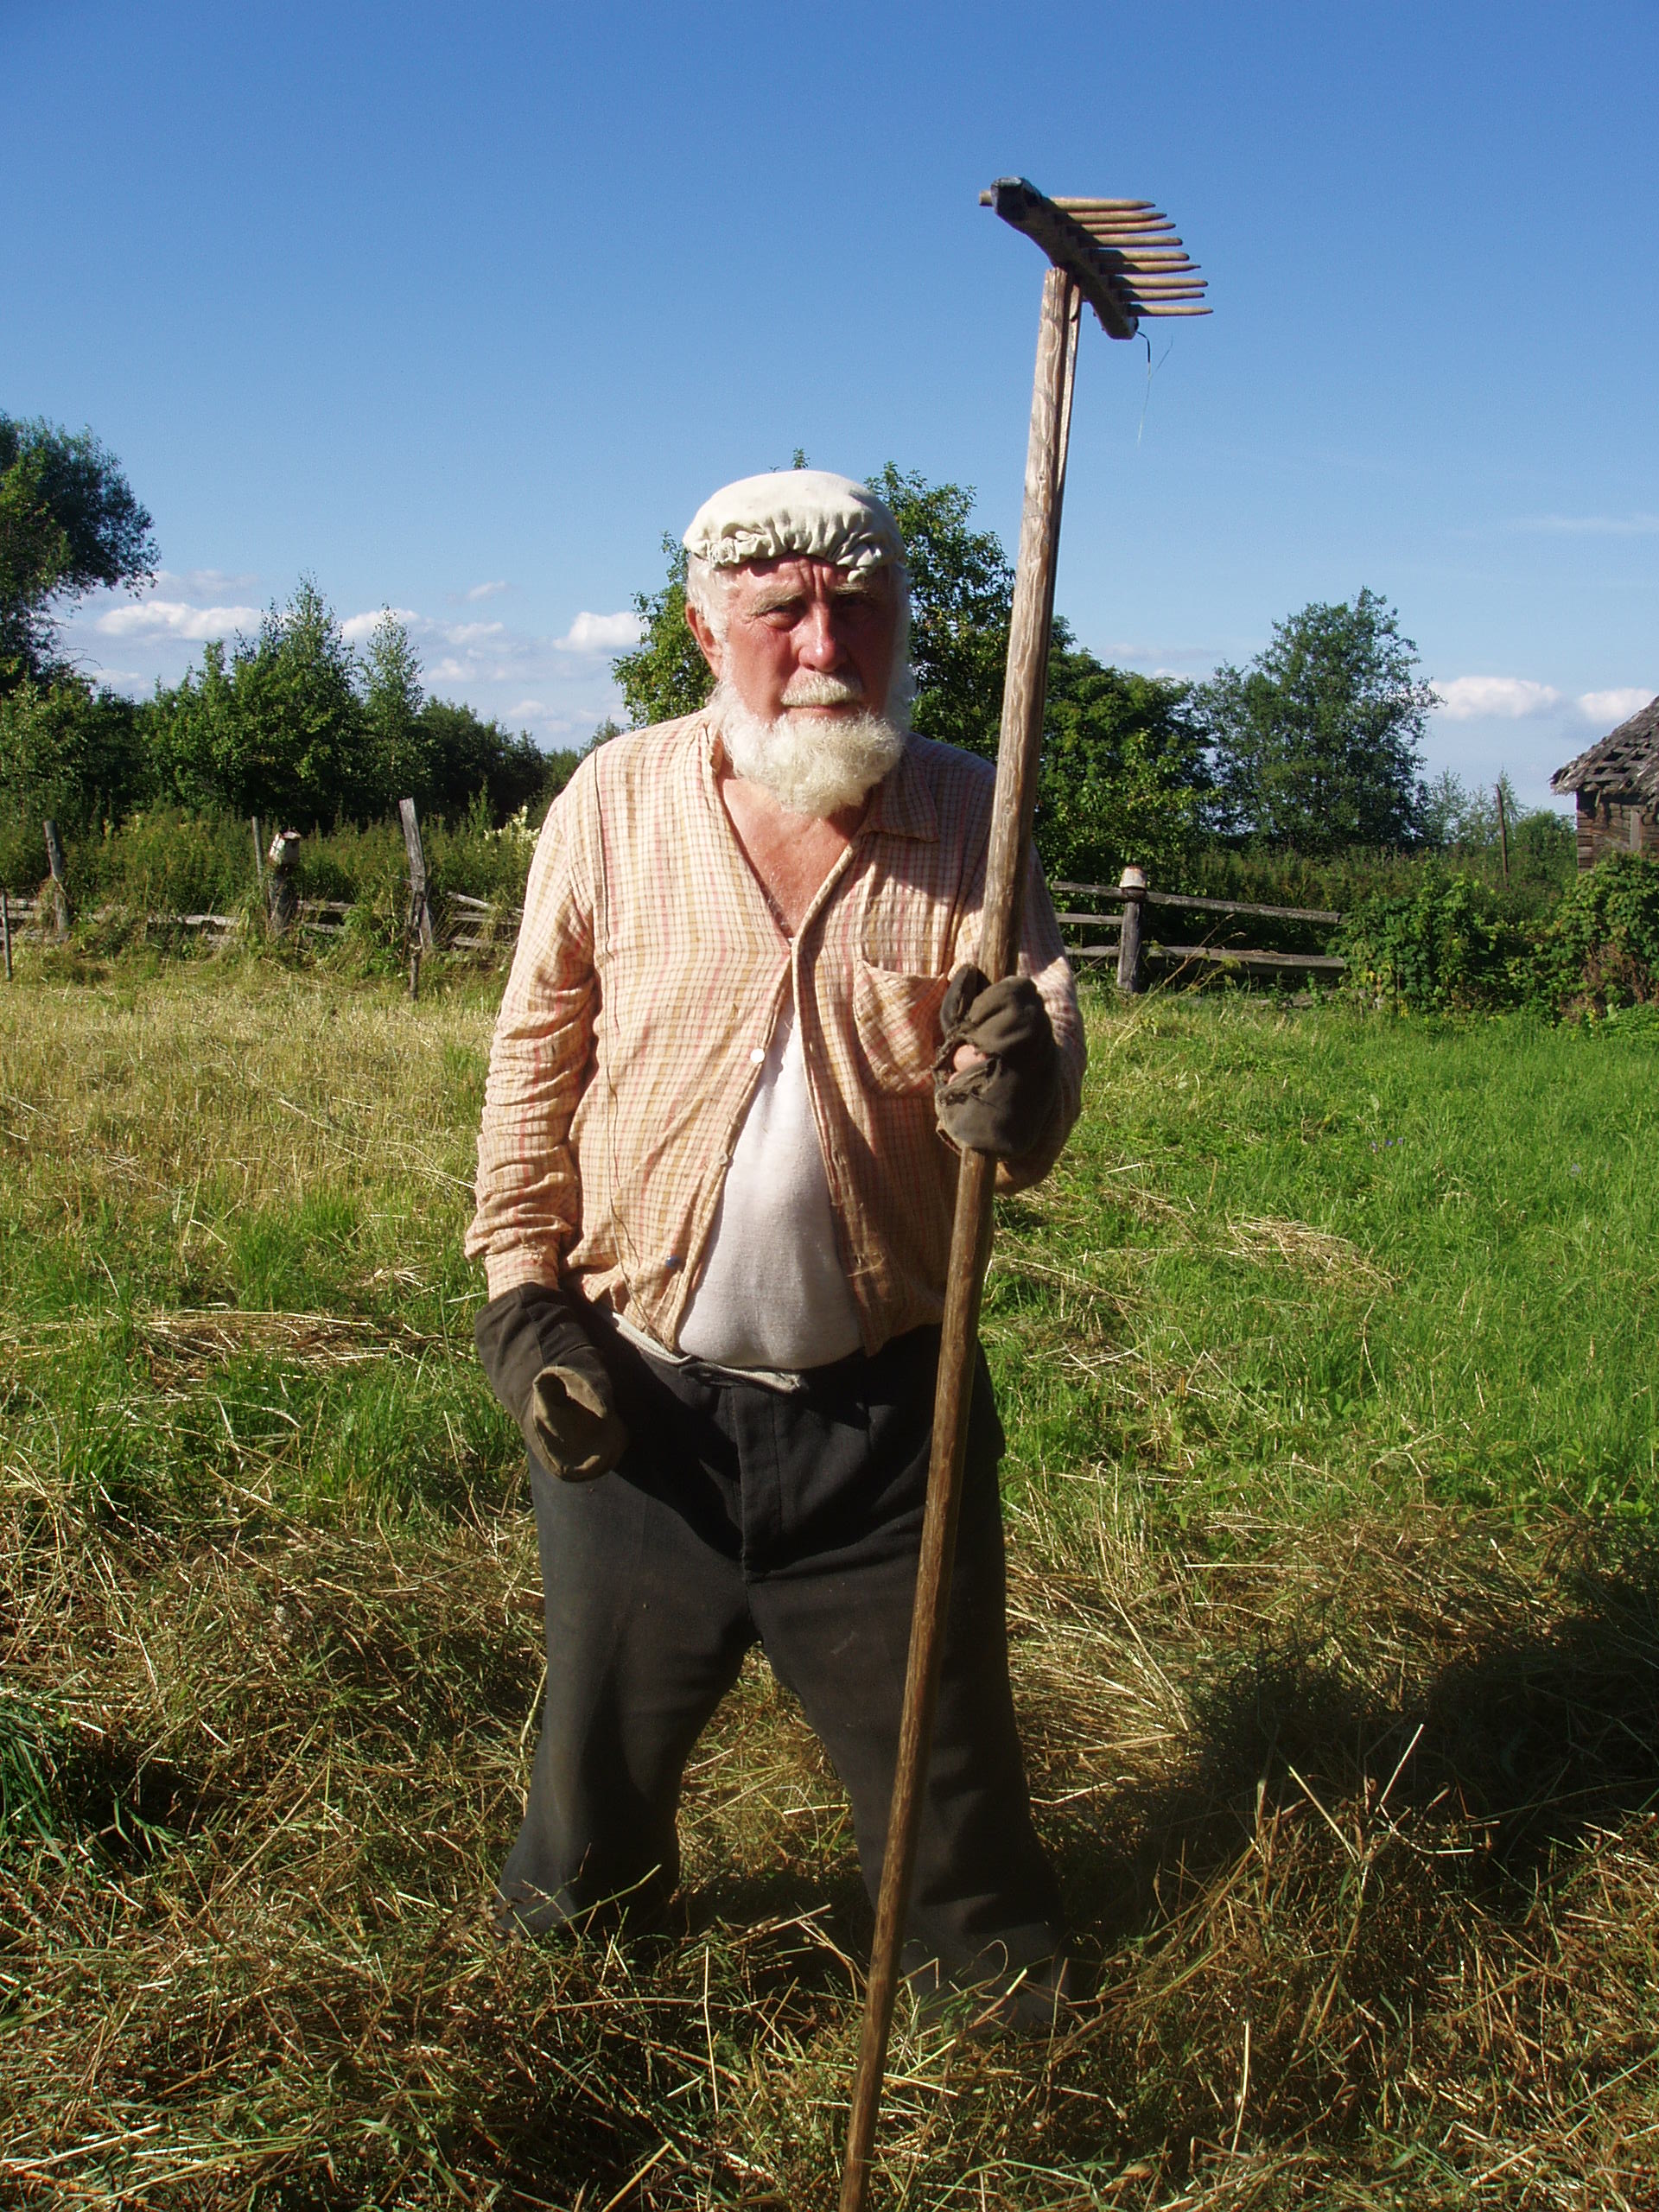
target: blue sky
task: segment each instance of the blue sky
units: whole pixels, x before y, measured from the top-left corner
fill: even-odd
[[[182,671],[207,635],[248,625],[308,569],[356,632],[386,603],[407,612],[433,688],[564,743],[582,741],[616,698],[607,670],[634,591],[660,579],[660,543],[718,483],[807,452],[814,464],[858,474],[885,461],[977,487],[982,519],[1014,539],[1041,260],[976,201],[995,175],[1025,173],[1048,192],[1145,195],[1168,209],[1211,282],[1212,318],[1151,326],[1154,353],[1088,332],[1080,370],[1058,603],[1087,645],[1121,664],[1192,675],[1254,654],[1290,611],[1370,586],[1394,603],[1442,694],[1428,760],[1480,780],[1507,766],[1527,798],[1543,799],[1549,770],[1659,690],[1659,251],[1650,137],[1659,10],[1645,5],[1056,5],[593,6],[173,4],[0,3],[9,92],[0,149],[0,408],[96,429],[154,514],[165,573],[146,600],[89,602],[69,633],[86,665],[135,690]]]

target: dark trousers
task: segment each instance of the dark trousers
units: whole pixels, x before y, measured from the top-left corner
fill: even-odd
[[[676,1809],[687,1757],[755,1642],[802,1706],[849,1794],[862,1873],[873,1899],[879,1885],[896,1752],[931,1427],[938,1332],[925,1329],[817,1371],[792,1394],[650,1359],[613,1332],[602,1345],[632,1441],[617,1471],[588,1485],[564,1484],[530,1461],[546,1603],[547,1692],[524,1819],[499,1883],[513,1919],[534,1929],[578,1918],[616,1898],[648,1909],[664,1902],[678,1880]],[[977,1376],[935,1737],[925,1798],[906,1948],[907,1968],[937,1957],[950,1972],[1017,1970],[1058,1950],[1058,1897],[1033,1830],[1008,1684],[998,1465],[1003,1441],[982,1360]]]

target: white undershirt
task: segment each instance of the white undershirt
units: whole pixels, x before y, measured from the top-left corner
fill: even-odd
[[[702,1276],[683,1319],[678,1338],[683,1353],[721,1366],[779,1370],[804,1370],[828,1363],[856,1350],[862,1340],[857,1311],[839,1259],[830,1188],[807,1081],[804,1055],[791,994],[781,1007],[759,1080],[733,1152]]]

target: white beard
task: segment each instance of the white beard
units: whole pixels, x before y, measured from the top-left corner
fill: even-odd
[[[771,722],[746,707],[731,685],[721,681],[709,701],[730,765],[737,775],[763,786],[789,811],[819,820],[860,802],[899,763],[906,742],[905,729],[895,720],[866,712],[844,719],[794,713],[788,706]],[[837,703],[854,696],[835,678],[796,677],[797,705]]]

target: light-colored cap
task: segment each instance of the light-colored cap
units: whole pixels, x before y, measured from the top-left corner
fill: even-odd
[[[713,566],[722,567],[791,557],[811,557],[856,570],[886,563],[904,564],[906,550],[896,520],[888,507],[863,485],[830,472],[798,468],[752,476],[728,485],[702,504],[682,540],[689,553]]]

